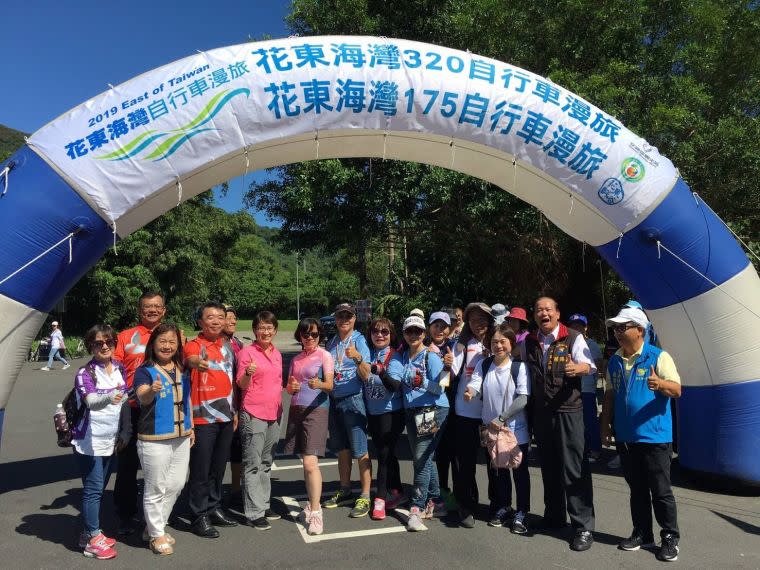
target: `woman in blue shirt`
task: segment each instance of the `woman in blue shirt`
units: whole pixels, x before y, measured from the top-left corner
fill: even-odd
[[[421,519],[446,514],[446,507],[440,499],[440,486],[437,472],[433,464],[433,457],[448,415],[449,403],[440,383],[444,375],[442,360],[438,355],[430,352],[423,344],[425,329],[424,321],[420,317],[412,316],[404,320],[403,333],[408,348],[391,359],[388,373],[385,377],[390,388],[400,386],[404,399],[406,427],[414,460],[414,491],[407,528],[410,532],[427,530]]]

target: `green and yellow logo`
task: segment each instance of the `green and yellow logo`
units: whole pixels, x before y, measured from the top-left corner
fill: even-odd
[[[624,160],[621,165],[621,173],[624,179],[630,182],[637,182],[644,178],[645,174],[645,168],[643,163],[635,157],[629,157]]]

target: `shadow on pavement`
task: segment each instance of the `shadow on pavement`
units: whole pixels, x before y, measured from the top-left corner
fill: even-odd
[[[713,510],[711,512],[721,518],[725,520],[733,525],[738,528],[749,534],[760,535],[760,526],[755,525],[730,516]]]
[[[80,478],[79,471],[72,455],[56,455],[51,456],[5,463],[0,464],[0,494],[12,491],[20,490]]]
[[[78,536],[81,525],[78,515],[66,514],[31,514],[23,517],[21,523],[15,529],[17,533],[36,537],[42,540],[60,545],[75,553],[81,551],[77,544]]]

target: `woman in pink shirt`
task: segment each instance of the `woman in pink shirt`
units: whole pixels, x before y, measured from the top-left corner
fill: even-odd
[[[311,318],[305,318],[300,321],[294,335],[295,339],[302,344],[303,351],[293,358],[290,365],[287,389],[292,396],[290,404],[284,451],[288,454],[299,453],[302,457],[305,483],[307,488],[308,500],[303,512],[304,522],[309,533],[313,535],[321,534],[323,530],[323,520],[320,502],[322,487],[322,477],[319,465],[319,458],[325,454],[328,429],[329,403],[328,393],[333,390],[334,361],[331,354],[318,345],[325,334],[318,320]]]
[[[247,524],[259,530],[267,530],[271,528],[269,521],[282,518],[270,508],[271,484],[271,470],[274,448],[279,438],[279,423],[282,413],[282,356],[272,343],[278,327],[278,322],[274,314],[267,310],[257,314],[253,322],[253,329],[256,339],[253,344],[239,351],[237,369],[237,383],[241,391],[241,401],[239,415],[239,427],[243,454],[244,510]]]

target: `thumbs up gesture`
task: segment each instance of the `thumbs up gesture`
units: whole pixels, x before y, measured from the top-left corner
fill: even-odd
[[[163,384],[158,374],[156,374],[155,380],[151,385],[151,390],[154,394],[160,392],[163,388]]]
[[[252,360],[248,365],[245,370],[247,375],[249,376],[253,376],[255,374],[257,367],[256,363]]]
[[[356,349],[354,343],[352,343],[346,348],[345,353],[346,357],[351,359],[355,361],[361,359],[361,355]]]
[[[657,391],[660,389],[663,379],[659,377],[656,373],[654,366],[650,366],[650,374],[648,378],[648,388],[653,391]]]
[[[465,390],[463,397],[464,401],[469,402],[474,396],[474,391],[469,385]]]
[[[447,346],[443,357],[444,369],[450,370],[453,364],[453,353],[450,346]]]
[[[567,362],[565,366],[565,375],[573,377],[583,375],[586,371],[586,365],[575,363],[571,355],[570,355]]]
[[[319,388],[319,384],[320,380],[317,376],[310,378],[308,381],[308,385],[311,389],[315,389]]]
[[[292,395],[293,394],[300,391],[301,386],[299,381],[293,376],[290,376],[288,380],[287,389],[288,393]]]

